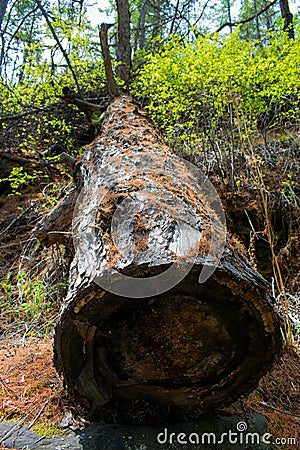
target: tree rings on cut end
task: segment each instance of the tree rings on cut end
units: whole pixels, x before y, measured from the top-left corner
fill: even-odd
[[[83,398],[92,410],[112,399],[143,399],[152,400],[163,405],[176,405],[199,408],[205,412],[230,403],[255,388],[260,378],[266,373],[281,345],[280,332],[276,317],[261,288],[242,282],[220,269],[204,284],[198,284],[199,269],[197,265],[183,281],[168,292],[152,298],[136,299],[120,297],[103,291],[96,284],[86,292],[81,292],[79,298],[66,309],[57,328],[56,337],[56,364],[63,373],[70,391]]]

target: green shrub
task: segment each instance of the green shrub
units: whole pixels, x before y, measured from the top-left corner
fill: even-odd
[[[0,179],[0,182],[7,181],[9,182],[11,189],[11,195],[20,194],[19,190],[22,186],[30,184],[32,181],[38,178],[38,174],[36,173],[35,173],[31,175],[26,172],[23,167],[14,167],[11,171],[8,177]]]
[[[136,95],[145,96],[149,99],[146,107],[152,115],[170,135],[174,134],[190,135],[206,124],[217,129],[225,123],[229,123],[233,126],[237,115],[241,116],[251,132],[260,123],[268,126],[277,124],[281,119],[296,121],[299,110],[300,72],[300,42],[288,39],[285,32],[271,34],[264,39],[267,44],[262,45],[258,42],[248,42],[241,39],[237,31],[221,42],[218,36],[201,38],[191,44],[181,43],[176,38],[164,45],[163,50],[147,57],[147,63],[140,71],[135,82],[134,89]]]

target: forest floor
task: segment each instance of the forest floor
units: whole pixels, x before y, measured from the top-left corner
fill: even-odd
[[[52,362],[52,344],[53,326],[58,317],[63,292],[66,286],[61,282],[67,269],[64,260],[63,249],[59,246],[52,248],[45,248],[38,244],[32,232],[33,227],[44,214],[51,210],[53,200],[62,199],[67,179],[54,170],[40,185],[32,186],[24,189],[21,195],[1,195],[0,202],[2,213],[0,219],[0,248],[1,254],[0,271],[2,286],[0,332],[2,336],[0,342],[0,421],[17,421],[46,436],[51,436],[62,433],[65,426],[74,429],[84,426],[89,417],[83,409],[69,399]],[[250,395],[230,407],[224,409],[221,414],[249,414],[254,411],[264,414],[269,420],[269,431],[273,437],[286,438],[296,438],[300,443],[300,335],[295,332],[293,342],[287,345],[282,356],[277,359],[272,370],[261,381],[258,388]],[[297,235],[298,226],[285,230],[285,238],[278,231],[278,241],[281,246],[281,256],[288,286],[293,293],[299,290],[299,255],[296,251],[300,244]],[[252,203],[252,218],[259,217],[260,212],[254,197],[248,192],[239,191],[236,197],[230,195],[230,187],[219,185],[216,181],[215,185],[219,191],[226,209],[231,210],[232,214],[228,221],[229,227],[233,224],[239,237],[243,242],[243,222],[240,215],[246,203],[249,209]],[[49,281],[50,302],[45,302],[43,288],[36,276]],[[278,176],[274,168],[266,175],[271,180],[276,180]],[[257,260],[265,251],[265,243],[258,247]],[[263,268],[267,277],[270,267],[265,268],[267,257],[258,268]],[[296,449],[295,445],[286,444],[275,447],[285,449]],[[289,220],[288,216],[280,219],[286,224]],[[16,274],[22,274],[18,281],[14,281]],[[297,149],[298,164],[300,160],[300,153]],[[277,209],[276,216],[280,216],[281,212]],[[258,218],[255,227],[260,227]],[[55,192],[51,192],[55,183]],[[40,293],[40,300],[35,301]]]

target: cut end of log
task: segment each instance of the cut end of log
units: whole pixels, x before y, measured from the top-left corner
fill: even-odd
[[[245,395],[256,387],[259,380],[271,366],[275,355],[280,352],[281,344],[280,332],[276,317],[263,289],[239,279],[236,274],[219,271],[205,283],[200,285],[198,281],[200,267],[195,266],[188,276],[170,291],[152,298],[141,299],[120,297],[104,291],[96,285],[81,294],[72,308],[65,311],[56,334],[56,364],[63,373],[70,391],[83,398],[90,408],[95,409],[113,398],[128,400],[141,399],[152,400],[162,405],[196,407],[204,412],[231,403],[241,395]]]

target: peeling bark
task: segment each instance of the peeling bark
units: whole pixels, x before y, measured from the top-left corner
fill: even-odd
[[[48,247],[56,243],[65,241],[66,235],[69,235],[71,229],[72,217],[75,203],[78,195],[77,191],[74,186],[70,191],[56,206],[51,212],[45,215],[33,231],[37,237],[44,245]]]

